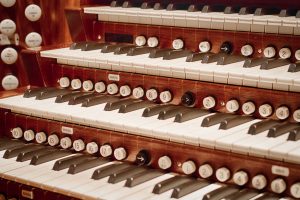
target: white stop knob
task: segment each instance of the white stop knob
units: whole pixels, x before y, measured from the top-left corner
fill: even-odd
[[[147,45],[150,47],[154,47],[153,48],[158,46],[159,42],[157,37],[149,37],[147,41]]]
[[[17,61],[18,57],[18,54],[16,50],[10,47],[8,47],[4,49],[3,50],[1,53],[1,60],[6,64],[13,64]]]
[[[40,19],[42,12],[41,8],[37,5],[33,4],[29,5],[28,5],[25,10],[25,14],[26,18],[30,21],[36,21]]]
[[[293,119],[297,122],[300,122],[300,109],[299,109],[295,111],[294,111],[293,115]]]
[[[279,52],[279,57],[283,59],[287,59],[291,57],[292,53],[290,49],[288,48],[281,48]]]
[[[100,147],[100,155],[103,157],[107,157],[112,155],[113,151],[111,146],[107,144],[103,145]]]
[[[159,158],[158,163],[159,168],[165,170],[171,167],[172,165],[172,161],[170,157],[168,156],[163,156]]]
[[[79,79],[74,79],[71,81],[71,85],[72,89],[77,90],[81,88],[82,84],[81,80]]]
[[[1,21],[0,24],[0,31],[4,34],[9,36],[14,34],[16,30],[16,26],[15,22],[9,19],[5,19]]]
[[[35,138],[35,133],[31,130],[26,130],[24,133],[24,139],[29,142],[30,141],[34,140]]]
[[[298,49],[297,51],[296,49],[295,56],[296,60],[300,61],[300,49]]]
[[[248,181],[249,180],[248,175],[245,171],[238,171],[240,172],[236,172],[233,177],[233,179],[234,183],[240,186],[241,186],[245,185]]]
[[[199,43],[199,48],[200,52],[201,52],[205,53],[210,51],[211,50],[211,46],[210,42],[206,41],[203,41]]]
[[[105,92],[106,88],[106,86],[104,82],[97,82],[95,85],[95,91],[99,93],[101,93]]]
[[[84,91],[89,91],[93,90],[94,85],[92,81],[90,80],[86,80],[84,81],[82,86]]]
[[[204,108],[209,109],[213,108],[214,106],[215,108],[216,102],[216,101],[214,97],[210,96],[206,97],[203,99],[203,104]]]
[[[133,89],[133,97],[137,99],[142,98],[144,96],[144,92],[145,93],[143,88],[141,87],[137,87]]]
[[[120,147],[118,149],[117,147],[114,151],[114,156],[116,159],[117,160],[123,160],[127,157],[127,153],[125,149],[126,148]]]
[[[249,44],[242,46],[241,51],[241,53],[242,55],[247,57],[252,55],[254,51],[253,47],[250,45]]]
[[[216,172],[216,177],[218,181],[223,182],[224,182],[230,179],[231,173],[229,169],[225,167],[221,167],[223,168],[219,168]]]
[[[1,4],[5,7],[12,7],[16,2],[16,0],[0,0]]]
[[[166,103],[170,102],[172,99],[172,95],[170,91],[165,91],[161,92],[159,97],[160,97],[161,102]]]
[[[271,190],[275,193],[279,193],[277,194],[283,193],[286,189],[286,185],[285,181],[281,178],[278,178],[274,180],[271,183]]]
[[[233,99],[233,100],[228,101],[226,104],[226,108],[228,112],[236,112],[239,108],[239,102],[238,101]]]
[[[72,147],[72,141],[69,137],[65,137],[60,140],[60,145],[63,149],[67,149],[71,147]]]
[[[196,170],[196,164],[192,161],[187,161],[182,164],[182,168],[183,172],[187,175],[189,175],[195,172]]]
[[[32,48],[33,47],[37,47],[41,46],[42,42],[42,38],[40,34],[35,32],[32,32],[28,34],[25,39],[25,42],[27,46]]]
[[[158,93],[156,89],[149,89],[148,91],[147,89],[146,96],[149,101],[153,101],[153,100],[157,99],[158,95]]]
[[[112,84],[108,84],[107,89],[108,94],[114,95],[118,93],[118,86],[114,83],[110,83]]]
[[[94,154],[98,152],[99,148],[97,143],[95,142],[91,142],[87,144],[86,149],[89,154]]]
[[[212,176],[213,174],[213,169],[211,165],[209,164],[205,164],[200,166],[198,171],[200,176],[203,178],[208,178]]]
[[[135,42],[137,46],[144,46],[145,45],[147,41],[145,37],[146,36],[138,36],[135,38]]]
[[[175,39],[174,41],[173,39],[172,45],[173,49],[178,50],[183,48],[184,47],[184,43],[182,39]]]
[[[60,141],[59,140],[58,136],[55,134],[51,135],[48,137],[48,143],[50,146],[54,146],[58,145]]]
[[[2,86],[4,90],[11,90],[16,89],[19,85],[19,81],[17,77],[13,75],[6,75],[2,80]]]
[[[23,136],[23,132],[21,128],[19,127],[15,127],[17,128],[13,128],[11,131],[12,135],[13,138],[18,139],[22,137]]]
[[[265,176],[263,175],[257,175],[253,177],[252,180],[252,186],[256,189],[260,190],[266,187],[267,185],[267,180]]]
[[[253,114],[255,112],[256,108],[255,104],[254,103],[249,101],[249,102],[244,103],[242,106],[242,110],[244,114],[249,115]]]
[[[260,106],[259,109],[259,114],[263,117],[268,117],[273,113],[273,109],[271,105],[267,104],[264,104]]]
[[[80,152],[78,151],[83,151],[85,148],[85,144],[83,140],[79,139],[77,141],[76,139],[73,143],[73,147],[75,151]]]
[[[294,183],[290,188],[290,192],[292,196],[296,198],[300,198],[300,183],[298,182],[299,183]]]
[[[276,51],[274,47],[266,47],[263,52],[263,53],[266,58],[271,58],[275,57],[276,53]]]
[[[276,113],[277,118],[283,120],[288,118],[290,114],[288,107],[284,106],[280,106],[282,107],[277,108],[275,113]]]
[[[124,97],[126,97],[130,95],[131,93],[131,89],[128,85],[124,85],[120,87],[120,95]]]
[[[38,132],[35,137],[37,143],[41,144],[47,141],[47,137],[45,133],[43,132]]]
[[[69,87],[70,85],[70,79],[67,77],[62,77],[59,79],[59,83],[60,87],[65,88]]]

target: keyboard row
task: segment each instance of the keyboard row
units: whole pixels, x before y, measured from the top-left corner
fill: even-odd
[[[50,97],[42,100],[36,100],[35,95],[29,98],[25,98],[21,95],[7,98],[0,100],[1,107],[10,109],[14,112],[39,117],[84,125],[132,134],[203,147],[227,151],[295,163],[299,163],[300,154],[299,131],[299,125],[270,120],[264,120],[254,119],[248,116],[240,116],[223,113],[212,113],[205,110],[189,108],[164,104],[162,105],[154,105],[146,101],[127,98],[121,99],[115,96],[109,96],[96,94],[96,96],[88,98],[81,104],[69,105],[67,100],[60,103],[56,103],[57,93],[50,92]]]
[[[291,200],[291,198],[283,198],[271,193],[266,193],[244,188],[239,188],[219,183],[214,183],[201,179],[197,179],[172,173],[166,173],[145,167],[123,162],[111,161],[107,159],[95,157],[42,145],[30,144],[25,144],[19,141],[0,138],[0,176],[5,179],[14,181],[43,189],[57,192],[65,195],[89,199],[131,199],[159,199],[163,200],[172,199],[188,200],[197,199],[211,200],[224,199],[229,200],[233,199],[250,200]],[[295,182],[290,189],[291,194],[296,198],[300,197],[299,189],[300,184]],[[273,188],[281,188],[282,179],[278,178],[272,182]]]
[[[107,21],[125,23],[132,23],[145,24],[169,26],[188,27],[208,29],[228,30],[233,31],[241,31],[265,33],[286,34],[300,35],[300,19],[299,21],[300,12],[293,12],[292,16],[289,15],[289,11],[285,10],[279,11],[275,14],[274,11],[269,12],[261,8],[253,9],[242,7],[244,8],[227,7],[222,10],[216,11],[220,8],[214,10],[213,6],[208,5],[201,7],[199,11],[192,6],[188,7],[185,9],[176,9],[174,4],[169,4],[167,8],[160,7],[160,3],[145,8],[139,7],[112,6],[90,7],[84,8],[84,13],[98,15],[98,21]]]
[[[300,91],[299,65],[295,65],[295,71],[290,73],[290,63],[283,59],[274,60],[260,59],[246,59],[248,58],[232,55],[228,55],[221,53],[216,54],[208,53],[195,53],[185,50],[155,50],[151,53],[149,49],[145,50],[146,47],[132,47],[133,51],[143,50],[135,55],[129,55],[125,53],[117,54],[112,50],[107,53],[103,52],[103,46],[95,50],[87,51],[83,51],[79,49],[74,50],[66,48],[50,50],[41,52],[42,57],[54,58],[57,59],[57,63],[71,65],[100,69],[144,74],[151,75],[211,82],[271,89],[298,92]],[[122,45],[110,45],[113,50],[122,49]],[[264,67],[260,66],[264,63]]]

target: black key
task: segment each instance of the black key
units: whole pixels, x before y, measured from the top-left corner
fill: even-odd
[[[187,112],[178,113],[176,114],[174,122],[182,123],[183,122],[191,120],[196,118],[201,117],[210,113],[209,111],[200,109],[192,109]]]
[[[136,99],[121,99],[118,101],[112,102],[108,102],[105,106],[104,110],[106,111],[110,111],[118,109],[120,109],[120,108],[122,105],[131,104],[135,102],[136,102],[140,101]]]
[[[183,184],[191,181],[192,179],[179,176],[175,176],[169,179],[168,179],[156,184],[153,189],[152,193],[156,194],[160,194],[165,192],[171,189],[173,189]]]
[[[165,3],[161,2],[157,3],[155,3],[154,6],[154,10],[161,10],[165,8],[166,8],[167,5]]]
[[[55,103],[63,103],[68,101],[75,97],[81,96],[86,93],[78,91],[70,91],[69,93],[63,94],[58,95],[55,100]]]
[[[300,18],[300,10],[298,10],[296,14],[296,18]]]
[[[126,46],[121,46],[115,49],[114,52],[115,55],[127,54],[130,50],[131,49],[135,47],[134,45],[130,45]]]
[[[214,12],[223,12],[225,8],[223,5],[207,5],[203,6],[203,7],[201,12],[205,13]]]
[[[253,118],[249,116],[236,116],[235,118],[225,119],[225,120],[221,122],[219,129],[226,130],[230,129],[231,128],[235,127],[248,122],[253,120]]]
[[[17,157],[16,161],[21,162],[27,161],[32,159],[35,156],[47,155],[47,154],[57,151],[57,149],[47,146],[43,146],[43,147],[44,148],[33,151],[27,152],[21,152]]]
[[[217,65],[226,65],[235,63],[243,61],[247,60],[246,59],[245,57],[236,55],[225,55],[221,57],[220,57],[218,61],[217,60]]]
[[[87,99],[94,97],[94,98],[96,97],[100,97],[104,96],[102,94],[94,93],[87,93],[85,94],[84,94],[80,96],[76,96],[70,99],[68,103],[68,105],[75,105],[83,103],[86,101],[87,101]]]
[[[224,14],[231,14],[238,13],[240,9],[239,7],[227,6],[224,10]]]
[[[123,8],[138,7],[140,7],[142,2],[138,1],[124,1],[124,3],[122,5]]]
[[[168,110],[164,110],[159,113],[158,118],[160,120],[164,120],[169,119],[176,116],[176,115],[182,113],[180,114],[187,112],[191,110],[192,109],[189,109],[185,107],[177,106],[178,107],[174,107],[173,109]]]
[[[120,107],[119,112],[120,113],[126,113],[138,110],[144,108],[153,106],[156,105],[151,102],[147,101],[141,101],[143,100],[129,104],[124,104]]]
[[[52,98],[62,94],[65,94],[70,92],[70,90],[60,89],[56,89],[54,90],[50,90],[41,92],[40,94],[36,96],[36,99],[39,100],[47,99],[48,98]]]
[[[154,4],[154,2],[143,2],[141,6],[141,9],[148,9],[153,8]]]
[[[190,6],[189,4],[188,11],[189,12],[195,12],[201,10],[202,10],[202,8],[203,6],[200,7],[200,5],[191,4]]]
[[[225,200],[241,200],[250,199],[258,195],[259,193],[257,191],[249,189],[243,189],[239,191],[238,191],[227,196],[222,199]]]
[[[202,63],[207,63],[205,64],[212,63],[216,62],[224,56],[226,56],[226,54],[222,53],[215,53],[217,54],[213,53],[206,53],[206,54],[202,60]]]
[[[3,154],[3,158],[8,159],[15,157],[16,157],[19,155],[17,154],[29,152],[39,149],[44,147],[40,145],[28,144],[27,145],[21,146],[17,146],[13,148],[11,148],[5,151],[4,156]]]
[[[174,190],[171,196],[171,198],[174,198],[178,199],[189,194],[206,186],[209,185],[209,182],[202,180],[192,180],[189,182],[187,182],[183,184],[178,186],[179,187],[174,188]]]
[[[258,16],[269,15],[276,15],[278,16],[280,12],[280,10],[275,8],[257,8],[254,13],[254,16]]]
[[[268,59],[264,58],[251,58],[247,59],[244,63],[243,68],[250,68],[262,65],[262,63],[263,63]]]
[[[273,69],[275,68],[284,66],[290,64],[290,62],[286,59],[269,59],[267,60],[261,64],[261,65],[260,69],[264,70],[268,70]]]
[[[132,166],[132,165],[125,163],[113,163],[115,164],[108,165],[95,170],[92,176],[92,179],[97,180],[98,180],[111,175],[111,174],[116,173],[119,171],[131,168]]]
[[[42,92],[44,91],[53,90],[57,88],[51,88],[45,87],[43,88],[33,88],[27,89],[24,93],[23,97],[26,98],[34,97],[38,95]]]
[[[298,72],[300,71],[300,62],[298,62],[290,64],[288,71],[289,72],[293,72],[291,73]]]
[[[176,106],[172,105],[156,105],[158,106],[154,106],[146,108],[143,112],[142,116],[145,117],[150,117],[156,115],[157,115],[162,111],[166,111],[174,108]]]
[[[280,124],[280,122],[279,121],[271,120],[265,120],[261,121],[251,125],[248,131],[248,134],[253,135],[255,135],[267,130],[271,128],[276,125]]]
[[[131,177],[126,180],[125,187],[133,187],[140,184],[144,183],[158,177],[163,175],[164,174],[158,171],[149,169],[145,172],[141,172],[141,173],[134,175],[136,176]]]
[[[227,196],[234,193],[238,192],[238,189],[234,187],[226,186],[222,186],[224,187],[221,187],[206,194],[203,198],[203,200],[218,200],[222,199]]]
[[[125,0],[115,0],[111,2],[110,6],[113,7],[121,7],[124,1]]]
[[[250,7],[241,7],[239,13],[239,15],[243,15],[252,14],[254,13],[255,9]]]
[[[147,169],[142,167],[134,167],[134,165],[131,169],[127,169],[123,171],[115,173],[114,173],[111,175],[110,176],[108,182],[109,183],[115,184],[130,178],[136,175],[147,171]]]
[[[279,14],[279,17],[283,17],[296,16],[297,12],[297,10],[295,9],[282,9]]]
[[[192,54],[193,52],[189,50],[173,50],[175,51],[170,51],[166,54],[163,56],[163,60],[169,60],[181,58],[186,57]]]
[[[151,47],[135,47],[133,48],[132,48],[128,51],[127,56],[135,56],[145,54],[147,54],[153,51],[155,49]]]
[[[169,54],[167,53],[175,50],[169,49],[153,49],[150,54],[149,57],[150,58],[157,58],[162,57],[167,54]]]
[[[227,119],[234,118],[237,116],[235,115],[224,113],[216,113],[216,114],[209,116],[203,119],[201,126],[204,127],[208,127],[218,124]]]
[[[130,45],[122,44],[110,44],[112,45],[107,45],[102,48],[101,53],[113,53],[115,51],[119,48],[128,46]]]
[[[98,158],[94,157],[93,159],[86,160],[82,162],[77,164],[73,164],[69,167],[68,174],[76,174],[81,172],[95,167],[106,163],[109,162],[109,161],[103,158]]]
[[[118,101],[119,99],[118,97],[114,96],[98,96],[100,97],[96,97],[88,98],[83,104],[82,102],[82,107],[89,107],[105,103]]]
[[[187,56],[186,62],[193,62],[203,60],[204,56],[205,58],[206,53],[200,53],[202,52],[198,53],[194,53]]]
[[[284,124],[280,124],[276,125],[270,129],[268,133],[268,137],[278,137],[289,132],[294,130],[298,128],[300,128],[300,126],[298,124],[286,123],[282,123]]]
[[[70,49],[73,50],[85,48],[83,47],[85,46],[87,42],[85,41],[81,41],[83,42],[75,42],[71,44]]]
[[[167,11],[182,10],[188,10],[189,6],[189,4],[183,3],[175,3],[171,2],[173,3],[169,3],[166,9]]]
[[[37,165],[47,162],[63,157],[70,155],[71,155],[71,153],[70,151],[62,150],[58,150],[51,152],[47,154],[40,155],[36,155],[32,157],[30,164],[33,165]]]
[[[70,157],[64,158],[56,161],[52,169],[56,171],[59,171],[70,167],[70,165],[77,164],[85,161],[92,158],[92,157],[80,154],[79,155],[75,155]]]
[[[0,151],[5,150],[9,148],[12,148],[18,146],[24,146],[24,143],[18,140],[13,140],[7,139],[9,140],[3,139],[4,140],[0,145]]]
[[[288,140],[293,141],[298,141],[300,138],[300,128],[296,128],[298,129],[295,129],[291,131],[290,131],[289,135]]]
[[[99,50],[105,47],[106,46],[111,45],[108,43],[102,43],[92,42],[88,42],[88,44],[87,42],[81,50],[84,51],[86,51]]]
[[[254,200],[278,200],[281,198],[276,195],[272,193],[265,193],[260,197],[259,197]]]

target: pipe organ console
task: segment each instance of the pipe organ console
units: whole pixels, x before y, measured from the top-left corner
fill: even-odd
[[[300,199],[300,3],[296,0],[285,1],[197,0],[154,1],[150,0],[64,0],[0,0],[0,48],[1,52],[0,73],[2,84],[0,91],[0,199],[73,200],[81,199],[134,200],[165,200],[169,199],[190,200],[283,200]]]

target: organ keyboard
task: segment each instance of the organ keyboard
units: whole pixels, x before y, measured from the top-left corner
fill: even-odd
[[[299,42],[300,18],[300,4],[296,1],[283,2],[278,0],[262,2],[255,0],[250,3],[238,0],[232,0],[228,2],[200,0],[195,2],[177,0],[173,2],[147,1],[118,1],[68,0],[63,3],[41,1],[34,1],[37,5],[26,2],[8,0],[2,1],[0,31],[2,89],[0,93],[0,199],[56,199],[63,200],[92,199],[115,200],[120,199],[167,200],[171,199],[190,200],[283,200],[300,199],[300,65],[300,46]],[[20,16],[12,16],[24,8],[26,17],[32,24],[32,30],[19,28]],[[58,26],[61,30],[56,37],[43,26],[48,23],[55,31]],[[67,27],[58,20],[65,19]],[[47,14],[51,15],[51,19],[47,19]]]

